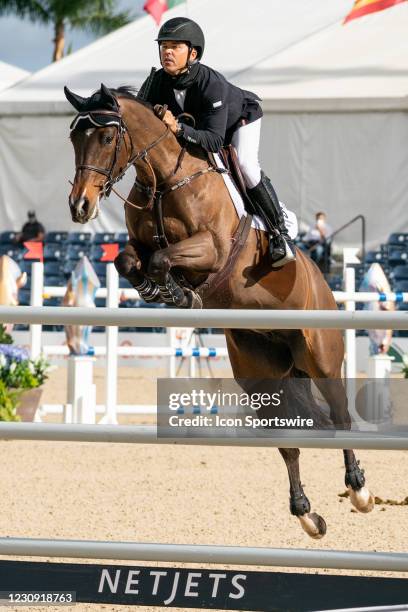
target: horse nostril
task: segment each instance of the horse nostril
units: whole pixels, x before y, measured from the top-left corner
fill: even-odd
[[[87,216],[90,206],[88,198],[85,197],[83,200],[81,214],[81,216]]]

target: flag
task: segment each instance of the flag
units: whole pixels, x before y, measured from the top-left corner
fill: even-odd
[[[23,258],[27,260],[31,259],[43,261],[43,243],[35,241],[28,241],[23,243],[27,251],[24,255]]]
[[[170,9],[184,1],[185,0],[147,0],[144,5],[144,10],[150,14],[156,22],[158,26],[159,25],[164,12]]]
[[[352,9],[343,22],[344,24],[356,18],[372,13],[384,10],[400,3],[407,1],[408,0],[356,0]]]
[[[105,243],[100,245],[102,249],[103,253],[103,254],[100,259],[101,262],[109,262],[114,261],[117,256],[119,253],[119,244],[115,243]]]

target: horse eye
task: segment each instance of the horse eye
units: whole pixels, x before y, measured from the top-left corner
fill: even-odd
[[[103,142],[105,144],[111,144],[113,140],[113,136],[105,136]]]

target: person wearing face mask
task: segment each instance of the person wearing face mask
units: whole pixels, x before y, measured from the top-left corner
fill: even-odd
[[[163,24],[157,38],[162,68],[146,79],[137,96],[154,105],[159,104],[169,106],[162,120],[183,144],[199,145],[207,152],[219,152],[222,147],[231,144],[235,147],[254,213],[262,218],[269,232],[271,267],[280,267],[295,259],[295,248],[289,236],[280,204],[271,182],[261,169],[259,162],[259,148],[262,112],[257,95],[231,84],[217,71],[201,63],[205,45],[205,39],[201,27],[191,19],[176,17]],[[176,117],[183,113],[191,114],[197,122],[194,128]]]
[[[28,220],[23,224],[21,231],[17,234],[15,239],[17,243],[22,244],[28,241],[33,241],[40,242],[44,240],[45,232],[44,226],[37,219],[35,211],[28,211],[27,216]]]

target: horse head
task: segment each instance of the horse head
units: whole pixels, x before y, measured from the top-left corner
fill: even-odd
[[[122,171],[129,159],[129,143],[126,138],[126,127],[123,120],[120,106],[116,95],[109,89],[102,84],[100,89],[87,98],[74,93],[65,87],[64,92],[67,99],[78,112],[70,127],[70,136],[75,152],[76,173],[72,189],[69,198],[69,205],[73,222],[85,223],[92,219],[96,218],[99,212],[99,204],[101,196],[108,195],[114,181]]]

